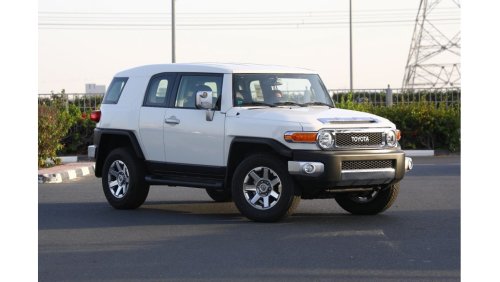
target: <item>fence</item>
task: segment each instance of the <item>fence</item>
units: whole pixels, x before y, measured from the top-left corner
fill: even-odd
[[[461,88],[421,89],[406,90],[397,88],[387,88],[385,89],[355,89],[352,94],[353,101],[359,103],[367,102],[379,106],[388,106],[396,104],[405,104],[425,102],[433,103],[437,106],[444,103],[447,106],[460,105],[461,93]],[[77,93],[73,94],[38,94],[38,104],[46,104],[59,99],[67,105],[71,103],[79,107],[82,112],[92,111],[98,109],[102,100],[104,94],[82,94]],[[340,103],[342,100],[347,98],[351,94],[349,89],[336,89],[327,91],[336,103]]]
[[[69,94],[63,93],[65,94],[38,94],[38,104],[50,104],[55,101],[59,101],[63,103],[68,107],[69,104],[74,104],[79,108],[81,112],[87,112],[99,109],[101,102],[102,102],[103,94],[78,94],[80,93],[73,94]]]
[[[433,103],[437,106],[444,103],[447,107],[454,105],[460,105],[461,93],[461,88],[451,88],[429,89],[430,88],[414,89],[410,90],[397,88],[393,89],[389,87],[385,89],[354,89],[352,95],[353,101],[359,103],[367,102],[379,106],[389,106],[395,104],[405,104],[426,102]],[[340,102],[351,94],[349,89],[336,89],[334,90],[328,90],[330,95],[336,103]]]

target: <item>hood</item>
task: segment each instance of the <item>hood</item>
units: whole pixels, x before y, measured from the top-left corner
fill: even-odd
[[[238,118],[245,118],[287,122],[296,122],[301,124],[305,130],[317,130],[323,128],[341,128],[372,127],[390,127],[395,128],[393,123],[386,119],[369,113],[335,108],[329,108],[322,106],[311,106],[307,107],[274,107],[238,108],[240,107],[233,108],[226,114],[229,116],[235,116]]]

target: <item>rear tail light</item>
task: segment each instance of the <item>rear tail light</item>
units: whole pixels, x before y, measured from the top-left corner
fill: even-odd
[[[100,110],[96,110],[96,111],[91,112],[90,117],[91,120],[95,122],[99,122],[101,117],[101,112]]]

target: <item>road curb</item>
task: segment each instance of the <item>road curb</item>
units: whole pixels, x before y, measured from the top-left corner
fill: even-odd
[[[38,184],[47,183],[61,183],[76,179],[80,177],[88,175],[94,172],[95,168],[95,164],[84,166],[65,170],[60,172],[50,173],[38,173]]]

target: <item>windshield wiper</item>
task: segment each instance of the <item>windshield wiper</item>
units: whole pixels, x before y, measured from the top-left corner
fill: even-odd
[[[262,102],[247,102],[245,103],[240,104],[237,106],[262,106],[275,107],[275,105]]]
[[[333,106],[329,104],[321,102],[310,102],[302,104],[304,106],[317,105],[324,106],[328,106],[329,108],[333,108]]]
[[[297,106],[304,107],[304,105],[302,104],[290,101],[286,101],[284,102],[277,102],[273,104],[276,106]]]

